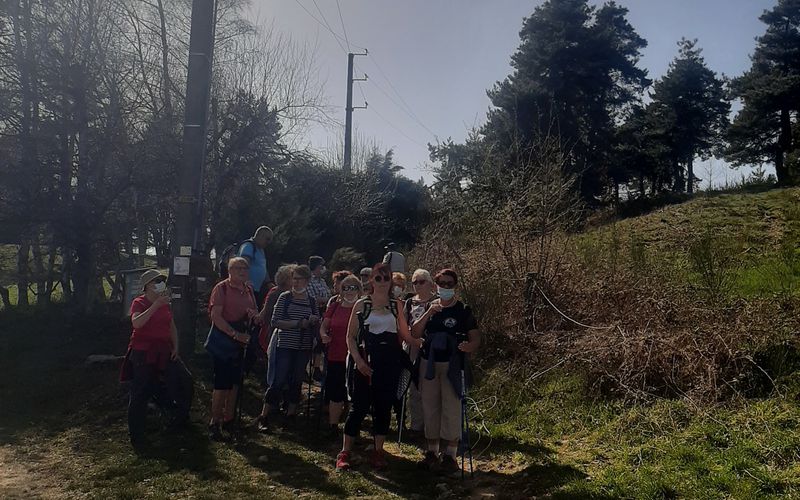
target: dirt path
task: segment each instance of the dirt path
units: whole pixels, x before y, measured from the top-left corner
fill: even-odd
[[[7,500],[14,499],[28,499],[35,498],[60,499],[69,497],[59,486],[54,478],[42,472],[46,467],[42,464],[21,460],[8,445],[0,445],[0,497]]]

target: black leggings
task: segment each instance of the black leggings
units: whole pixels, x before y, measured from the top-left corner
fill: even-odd
[[[344,433],[349,436],[354,437],[358,436],[363,420],[372,408],[373,428],[373,435],[387,435],[390,427],[392,409],[395,402],[400,370],[400,355],[402,351],[396,340],[396,334],[392,334],[391,341],[378,346],[370,348],[370,363],[373,373],[370,379],[364,376],[354,367],[355,372],[352,381],[352,404],[344,428]]]

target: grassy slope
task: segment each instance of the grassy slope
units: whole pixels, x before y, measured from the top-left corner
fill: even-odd
[[[123,352],[127,327],[112,317],[80,322],[58,311],[39,316],[0,312],[0,364],[8,375],[0,383],[0,407],[0,444],[33,469],[32,476],[72,495],[107,498],[242,497],[435,497],[444,482],[456,497],[476,497],[491,493],[501,498],[800,498],[800,411],[795,403],[800,385],[793,375],[780,382],[779,393],[771,398],[700,407],[687,400],[662,400],[650,405],[626,405],[616,402],[586,400],[579,379],[554,372],[525,386],[521,373],[509,375],[505,366],[486,372],[475,396],[481,413],[473,412],[475,426],[486,424],[475,450],[479,469],[475,480],[464,482],[421,475],[412,464],[421,454],[413,446],[390,447],[396,457],[391,471],[377,476],[364,467],[350,474],[335,474],[331,465],[338,443],[318,436],[301,420],[296,428],[267,437],[249,433],[240,445],[210,443],[202,432],[208,406],[208,368],[205,356],[197,355],[194,369],[198,384],[193,431],[183,436],[161,436],[161,448],[142,458],[133,454],[125,442],[125,396],[117,383],[113,368],[84,368],[81,361],[92,352]],[[668,261],[674,270],[686,269],[685,250],[691,241],[710,229],[738,243],[735,294],[763,293],[775,285],[755,271],[745,280],[748,270],[773,266],[780,243],[793,237],[798,190],[777,190],[754,195],[729,195],[695,200],[598,229],[577,238],[587,258],[609,259],[611,246],[625,253],[636,242],[643,242],[649,261]],[[252,381],[245,402],[248,415],[258,411],[258,382]],[[746,288],[753,279],[758,286]]]
[[[681,281],[697,282],[697,277],[691,265],[691,249],[705,239],[721,260],[729,294],[743,297],[766,296],[781,293],[795,296],[800,290],[800,188],[788,188],[753,194],[717,194],[709,196],[702,195],[688,202],[659,209],[643,216],[621,220],[589,231],[576,238],[576,246],[581,257],[589,266],[633,265],[641,268],[655,266],[665,278]]]

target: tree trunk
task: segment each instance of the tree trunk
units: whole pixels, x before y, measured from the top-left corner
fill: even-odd
[[[50,243],[48,251],[48,262],[46,283],[45,296],[46,303],[50,304],[56,281],[54,272],[57,253],[57,247],[54,242]],[[42,298],[40,295],[40,301]]]
[[[166,119],[165,123],[171,127],[172,123],[173,107],[171,97],[171,88],[172,84],[169,75],[169,60],[168,62],[169,49],[167,41],[167,32],[164,8],[162,0],[157,0],[157,6],[160,23],[160,31],[162,58],[162,76],[164,111]]]
[[[30,248],[29,241],[24,236],[18,251],[17,260],[17,277],[18,297],[17,304],[21,306],[28,306],[29,304],[28,296],[29,278],[29,256]]]
[[[780,111],[780,134],[778,140],[778,150],[776,153],[775,163],[776,177],[780,185],[788,185],[791,181],[788,169],[785,164],[785,153],[791,151],[792,143],[792,128],[790,111],[785,108]]]
[[[46,281],[47,276],[44,268],[43,255],[41,251],[40,236],[38,233],[32,241],[32,247],[33,261],[35,268],[36,297],[37,305],[44,306],[48,301],[46,298]]]
[[[786,185],[789,183],[788,174],[788,169],[785,164],[783,151],[778,147],[775,152],[774,165],[775,166],[776,178],[779,185]]]
[[[0,286],[0,297],[2,300],[3,306],[6,310],[7,309],[11,307],[10,294],[7,288],[5,287]]]
[[[693,194],[694,188],[694,184],[693,161],[693,155],[690,155],[687,160],[687,173],[686,186],[686,190],[689,195]]]

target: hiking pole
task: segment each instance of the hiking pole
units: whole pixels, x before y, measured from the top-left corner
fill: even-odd
[[[242,359],[240,373],[239,384],[236,396],[235,405],[235,419],[237,436],[241,428],[241,415],[242,411],[241,406],[242,394],[244,389],[245,369],[245,362],[247,354],[248,344],[244,344],[242,355]]]
[[[307,397],[306,422],[308,423],[310,416],[311,398],[313,379],[313,348],[312,348],[310,360],[308,365],[307,392]]]
[[[469,460],[470,478],[474,477],[472,452],[470,438],[469,421],[467,407],[467,398],[466,379],[465,375],[466,369],[466,358],[465,354],[462,350],[460,353],[461,361],[461,368],[460,372],[461,384],[462,427],[462,439],[461,462],[461,476],[463,481],[465,473],[465,454],[469,453]]]
[[[317,423],[316,428],[318,433],[321,426],[321,422],[325,400],[326,390],[327,374],[328,364],[328,360],[327,345],[323,349],[323,367],[320,391],[320,400],[319,411],[317,417]]]
[[[407,395],[407,391],[403,393],[401,404],[401,409],[400,418],[398,424],[399,429],[398,430],[398,445],[402,443],[402,434],[404,429],[405,421],[406,405]]]

